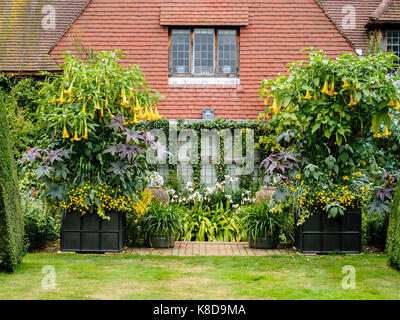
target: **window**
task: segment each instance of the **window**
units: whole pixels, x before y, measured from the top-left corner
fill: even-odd
[[[398,57],[400,54],[400,31],[387,31],[386,36],[386,48],[388,52],[391,51],[397,55]],[[395,63],[400,64],[400,60],[396,60]]]
[[[193,182],[193,169],[192,165],[188,164],[178,164],[177,169],[177,173],[178,177],[182,178],[182,179],[185,184],[189,182]]]
[[[217,180],[217,174],[215,165],[211,164],[203,164],[201,168],[200,179],[201,177],[201,182],[207,186],[208,187],[214,186]]]
[[[239,45],[237,29],[191,28],[193,29],[171,29],[170,36],[170,63],[169,70],[171,75],[214,76],[237,76],[239,69],[238,49]]]

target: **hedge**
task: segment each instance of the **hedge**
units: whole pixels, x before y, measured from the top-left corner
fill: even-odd
[[[387,246],[386,250],[389,258],[389,264],[395,268],[400,270],[400,184],[399,184],[393,200],[390,214],[388,230],[387,242]]]
[[[24,237],[23,219],[16,172],[9,128],[9,125],[6,119],[5,107],[0,99],[0,270],[12,272],[21,261],[24,253],[23,235]]]

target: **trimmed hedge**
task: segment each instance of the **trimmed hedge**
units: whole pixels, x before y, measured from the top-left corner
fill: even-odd
[[[23,220],[16,170],[14,160],[9,129],[4,106],[0,99],[0,270],[12,272],[21,261],[24,254],[24,244],[23,239],[24,235]]]
[[[387,246],[386,250],[389,258],[389,264],[395,268],[400,270],[400,184],[399,184],[393,200],[390,214],[388,230],[387,242]]]

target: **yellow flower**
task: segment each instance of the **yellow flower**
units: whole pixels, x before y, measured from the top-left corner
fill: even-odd
[[[343,176],[343,180],[349,180],[349,177],[347,176]]]
[[[396,105],[392,108],[395,110],[400,110],[400,105],[399,101],[396,101]]]
[[[66,100],[64,98],[64,92],[62,91],[59,99],[56,99],[56,101],[60,104],[64,103]]]
[[[156,120],[158,120],[162,118],[162,116],[158,113],[157,106],[155,106],[155,109],[154,114],[156,118]]]
[[[296,176],[296,179],[300,179],[301,178],[301,174],[298,173]]]
[[[383,135],[380,133],[375,133],[374,137],[379,138],[381,138]]]
[[[75,133],[73,138],[71,139],[72,143],[74,141],[79,141],[82,139],[78,137],[77,131],[75,128]]]
[[[391,135],[391,134],[390,130],[389,132],[387,126],[385,126],[385,129],[383,135],[387,136]]]
[[[132,122],[131,120],[131,124],[136,124],[140,123],[137,119],[137,115],[135,112],[134,115]]]
[[[393,98],[391,98],[387,105],[387,106],[391,106],[394,107],[395,106]]]
[[[121,96],[122,100],[121,105],[124,106],[129,105],[129,103],[126,98],[125,92],[124,88],[121,92]]]
[[[356,173],[357,177],[361,177],[362,173],[359,171]]]
[[[69,138],[69,134],[68,133],[65,125],[64,124],[63,134],[63,138]]]
[[[70,95],[72,92],[73,83],[72,82],[68,90],[64,90],[64,93],[68,95]]]
[[[353,100],[353,97],[351,93],[350,95],[350,101],[348,105],[348,106],[352,107],[350,106],[354,106],[357,105],[357,102]]]
[[[328,83],[326,79],[324,85],[324,86],[322,90],[321,91],[321,92],[326,94],[329,95],[330,93],[328,87]]]
[[[279,112],[279,109],[277,103],[277,99],[278,98],[274,97],[273,105],[271,107],[272,111],[275,113]]]
[[[309,90],[307,90],[306,93],[307,94],[303,97],[306,99],[311,99],[312,97],[310,94]]]
[[[84,132],[84,134],[82,138],[86,140],[88,139],[88,136],[87,127],[85,127]]]
[[[347,81],[347,79],[342,86],[342,88],[350,87],[351,86]]]
[[[335,92],[334,82],[332,82],[331,88],[328,94],[328,95],[332,96],[333,95],[337,95],[338,93],[339,92]]]

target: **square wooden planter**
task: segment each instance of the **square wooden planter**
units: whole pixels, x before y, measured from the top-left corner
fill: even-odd
[[[62,216],[60,232],[61,231],[60,243],[61,251],[68,252],[120,252],[124,249],[125,241],[125,237],[126,219],[125,214],[113,213],[106,213],[106,215],[110,217],[110,220],[105,220],[94,214],[88,214],[82,215],[75,213],[67,213]]]
[[[300,226],[296,228],[296,243],[295,245],[298,251],[304,253],[313,253],[322,254],[338,252],[339,253],[361,253],[362,245],[361,218],[361,211],[357,210],[351,211],[347,210],[344,216],[339,215],[335,218],[328,218],[327,212],[316,212]]]

